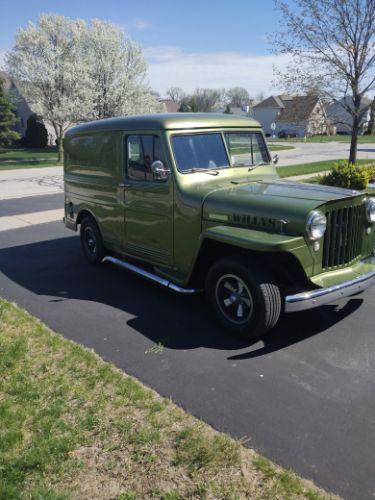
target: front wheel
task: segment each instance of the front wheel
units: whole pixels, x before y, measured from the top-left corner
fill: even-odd
[[[241,257],[237,259],[223,259],[214,264],[208,273],[206,281],[206,295],[220,324],[227,330],[236,336],[245,339],[255,339],[275,326],[281,314],[281,296],[279,288],[268,274],[259,268],[259,264],[252,267]]]

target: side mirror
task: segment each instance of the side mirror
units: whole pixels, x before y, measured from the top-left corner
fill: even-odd
[[[169,168],[165,166],[163,162],[159,160],[157,160],[152,163],[151,167],[154,179],[154,180],[159,181],[166,181],[168,178],[171,172]]]
[[[277,154],[275,154],[272,159],[272,163],[275,165],[278,163],[279,159],[279,155]]]

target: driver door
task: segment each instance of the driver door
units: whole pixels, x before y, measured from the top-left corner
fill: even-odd
[[[125,161],[124,198],[125,250],[128,254],[156,264],[172,265],[173,247],[173,180],[170,174],[164,180],[156,179],[152,171],[152,163],[158,159],[167,165],[161,137],[155,134],[145,134],[131,133],[124,136],[124,157]]]

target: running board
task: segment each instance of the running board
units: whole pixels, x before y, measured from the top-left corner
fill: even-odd
[[[200,291],[196,289],[184,288],[179,286],[166,279],[160,277],[135,265],[118,258],[110,256],[107,256],[103,258],[102,262],[109,262],[122,268],[132,272],[152,281],[157,283],[178,293],[183,294],[194,294]]]

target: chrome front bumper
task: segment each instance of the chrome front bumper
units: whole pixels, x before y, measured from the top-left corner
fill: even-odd
[[[330,287],[318,289],[293,295],[289,295],[285,297],[285,313],[296,312],[310,309],[334,302],[338,300],[361,292],[374,285],[375,285],[375,270],[365,274],[361,275],[353,279]]]

